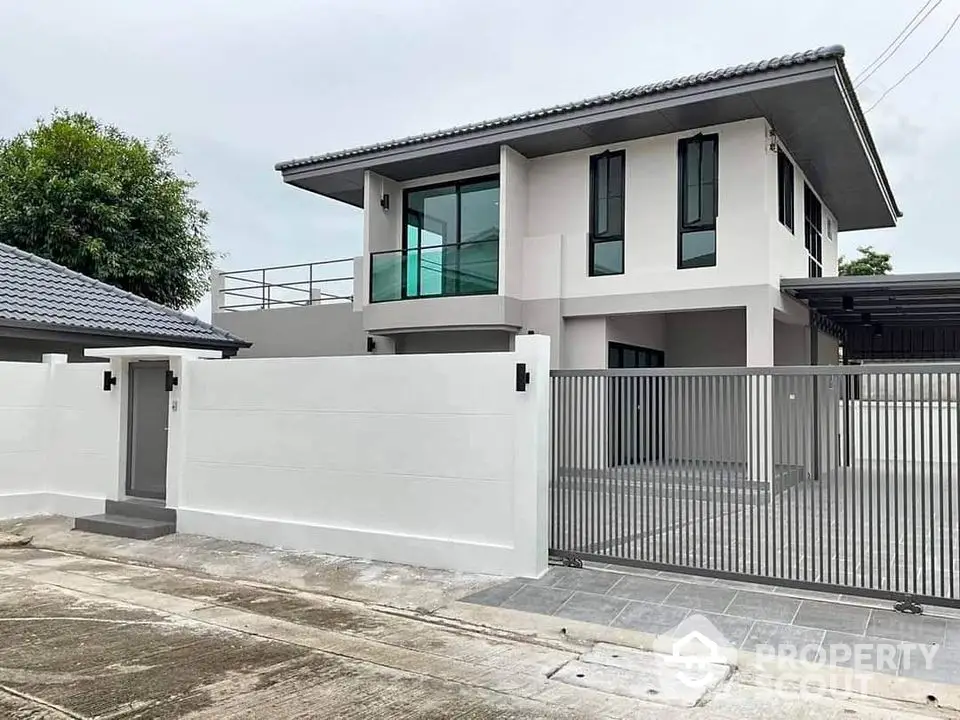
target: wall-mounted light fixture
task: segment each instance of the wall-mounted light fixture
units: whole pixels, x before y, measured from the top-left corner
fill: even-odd
[[[108,370],[103,372],[103,382],[102,389],[107,392],[111,391],[112,387],[117,384],[117,378],[113,375],[111,371]]]
[[[166,392],[173,392],[174,387],[178,385],[178,378],[171,369],[165,372],[165,388]]]
[[[844,311],[852,311],[854,308],[854,300],[853,296],[845,295],[842,298],[842,307]]]
[[[366,349],[368,353],[374,352],[376,348],[376,343],[373,337],[368,336],[366,339]]]
[[[385,211],[389,211],[390,205],[390,195],[386,193],[383,193],[380,199],[380,204],[381,208]]]

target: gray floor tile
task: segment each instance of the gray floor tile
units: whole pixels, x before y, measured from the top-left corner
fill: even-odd
[[[842,605],[838,603],[804,600],[801,605],[793,621],[794,625],[859,635],[864,635],[871,610],[864,608]]]
[[[917,643],[944,643],[947,620],[940,618],[902,614],[894,611],[874,610],[871,615],[867,628],[867,634],[878,637]]]
[[[582,569],[559,577],[553,587],[600,594],[605,593],[623,577],[618,574],[601,570]]]
[[[660,571],[654,569],[637,567],[625,565],[610,564],[607,568],[616,572],[630,575],[646,577],[656,577],[659,575]]]
[[[960,681],[960,651],[942,646],[924,645],[928,653],[926,658],[920,650],[920,646],[912,643],[904,643],[900,661],[899,675],[928,681],[956,684]]]
[[[498,606],[518,591],[524,586],[524,580],[520,579],[513,579],[495,586],[474,593],[461,599],[462,602],[492,606]]]
[[[960,621],[950,619],[946,619],[946,623],[944,641],[944,645],[952,649],[956,648],[960,650]]]
[[[799,599],[784,597],[769,593],[763,593],[740,591],[726,609],[724,614],[757,620],[784,623],[791,623],[801,603]]]
[[[665,604],[683,607],[708,612],[723,613],[726,608],[736,595],[737,591],[728,588],[711,585],[700,585],[684,583],[679,583],[673,592],[663,600]]]
[[[555,612],[555,616],[585,622],[597,623],[603,625],[609,625],[625,607],[628,601],[624,599],[583,592],[574,592],[572,596]]]
[[[848,668],[861,672],[878,672],[890,674],[897,674],[900,665],[901,649],[900,643],[887,639],[827,631],[822,644],[824,662],[835,666]]]
[[[745,581],[740,581],[718,578],[713,584],[719,587],[724,587],[736,590],[743,590],[766,594],[773,594],[775,588],[771,585],[767,585],[760,583]]]
[[[657,603],[661,602],[676,588],[676,583],[660,579],[625,575],[607,592],[607,595],[638,601]]]
[[[675,582],[683,582],[701,584],[713,584],[715,579],[702,575],[664,571],[660,571],[656,577]]]
[[[776,586],[774,590],[775,594],[805,599],[827,601],[833,601],[839,599],[840,595],[836,593],[830,593],[799,588]]]
[[[740,646],[746,638],[754,623],[754,620],[740,617],[710,613],[699,613],[699,615],[709,621],[723,637],[727,642],[729,646],[736,648]]]
[[[526,584],[541,587],[551,587],[559,580],[572,574],[578,571],[574,568],[555,566],[549,569],[542,577],[536,580],[526,580]]]
[[[507,600],[501,603],[500,607],[517,610],[551,615],[572,595],[572,591],[545,587],[526,586],[522,588]]]
[[[656,634],[661,634],[675,628],[688,614],[687,610],[683,608],[671,607],[642,602],[629,602],[612,624],[612,626]]]
[[[820,657],[820,647],[826,631],[799,627],[792,625],[762,622],[758,621],[754,624],[740,648],[752,652],[757,652],[762,646],[766,652],[772,652],[778,655],[794,657],[812,662]]]

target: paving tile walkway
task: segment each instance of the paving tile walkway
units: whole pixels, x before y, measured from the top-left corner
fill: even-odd
[[[467,596],[463,601],[656,634],[668,633],[694,613],[708,619],[733,648],[757,652],[762,646],[778,648],[781,653],[804,652],[805,659],[868,671],[881,672],[937,682],[960,684],[960,617],[949,617],[950,612],[911,616],[892,611],[890,602],[742,583],[713,580],[631,568],[588,567],[581,569],[554,567],[539,580],[514,579]]]

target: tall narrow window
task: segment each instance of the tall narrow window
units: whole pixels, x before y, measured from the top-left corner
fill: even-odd
[[[679,167],[679,199],[678,266],[680,269],[716,266],[716,220],[718,213],[718,135],[698,135],[690,138],[680,140],[678,149]]]
[[[822,221],[822,205],[809,186],[804,185],[804,228],[805,246],[809,256],[809,277],[822,277],[822,234],[823,230]]]
[[[624,273],[624,237],[625,155],[624,151],[604,153],[590,157],[590,225],[589,248],[589,275],[594,276],[620,274]]]
[[[783,150],[779,148],[778,155],[778,221],[793,233],[794,229],[794,169],[793,165]]]

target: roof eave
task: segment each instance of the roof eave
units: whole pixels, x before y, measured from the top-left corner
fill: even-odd
[[[234,339],[220,337],[202,338],[183,337],[148,333],[126,332],[126,331],[53,324],[49,323],[15,320],[0,318],[0,331],[5,329],[49,333],[53,336],[86,337],[118,338],[195,348],[208,348],[222,350],[237,350],[251,347],[252,343],[238,338]]]
[[[878,180],[894,221],[904,216],[898,205],[891,185],[885,171],[877,148],[864,113],[860,104],[852,81],[841,57],[835,61],[837,70],[838,82],[848,108],[861,136],[864,147]]]
[[[383,149],[365,150],[361,148],[347,156],[313,160],[309,158],[289,160],[275,165],[285,182],[295,185],[297,179],[348,171],[367,169],[375,165],[413,160],[436,154],[496,143],[504,143],[516,138],[569,128],[605,119],[634,114],[642,108],[644,112],[655,112],[703,99],[738,93],[773,85],[779,85],[828,73],[835,73],[839,63],[838,58],[825,58],[802,64],[769,69],[760,73],[718,80],[583,108],[442,137],[433,140],[410,142]]]

